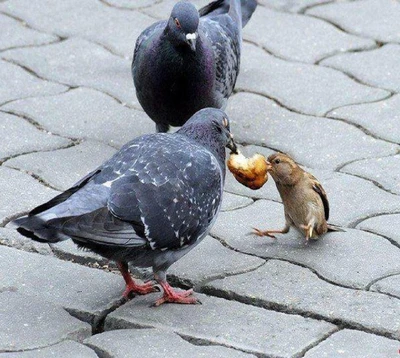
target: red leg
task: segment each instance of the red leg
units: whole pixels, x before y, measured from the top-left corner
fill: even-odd
[[[127,299],[131,298],[135,294],[143,295],[154,292],[158,292],[159,290],[157,286],[155,286],[153,282],[149,281],[141,285],[134,282],[129,272],[127,263],[123,262],[117,262],[118,267],[126,283],[126,288],[123,294],[123,296]]]
[[[178,292],[173,289],[166,281],[159,281],[159,283],[162,287],[164,291],[163,297],[157,300],[154,304],[155,307],[159,306],[164,303],[173,303],[188,304],[192,304],[201,303],[196,298],[192,296],[193,290],[191,289],[186,291]]]

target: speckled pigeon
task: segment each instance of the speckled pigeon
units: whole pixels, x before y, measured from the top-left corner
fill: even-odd
[[[146,294],[155,291],[154,283],[150,282],[140,285],[134,282],[128,271],[128,263],[140,267],[152,267],[156,280],[164,290],[164,295],[155,304],[159,305],[164,302],[195,303],[196,299],[191,295],[192,291],[175,292],[166,280],[166,269],[196,245],[206,236],[214,222],[220,208],[225,175],[225,146],[237,153],[236,146],[230,133],[229,122],[225,113],[220,109],[208,108],[195,113],[177,133],[160,133],[141,136],[127,143],[112,157],[69,189],[46,203],[32,210],[28,215],[14,221],[20,233],[37,241],[53,243],[71,238],[79,247],[85,248],[117,262],[126,283],[124,295],[128,298],[132,293]]]
[[[234,88],[239,70],[241,46],[241,34],[242,26],[249,20],[257,5],[256,0],[217,0],[197,11],[193,4],[185,1],[178,2],[173,8],[169,20],[157,22],[142,32],[137,40],[132,63],[132,73],[138,99],[144,110],[155,123],[157,132],[167,132],[170,126],[181,126],[196,112],[202,108],[211,107],[225,109],[228,99]]]

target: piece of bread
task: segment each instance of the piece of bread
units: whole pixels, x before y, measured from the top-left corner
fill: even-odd
[[[232,173],[237,181],[246,186],[254,190],[261,188],[268,180],[268,165],[266,159],[263,155],[259,154],[254,154],[251,158],[247,158],[239,152],[238,154],[231,154],[227,164],[229,169]]]

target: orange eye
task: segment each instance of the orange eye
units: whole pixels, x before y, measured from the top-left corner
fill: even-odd
[[[177,27],[180,28],[181,28],[181,25],[178,19],[176,17],[174,20]]]

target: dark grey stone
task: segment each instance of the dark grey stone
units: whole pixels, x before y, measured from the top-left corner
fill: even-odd
[[[51,346],[23,352],[18,352],[0,353],[0,358],[94,358],[98,357],[94,351],[86,346],[73,341],[68,340]]]
[[[189,343],[173,332],[159,329],[124,329],[110,331],[95,335],[86,340],[85,343],[96,351],[100,357],[127,358],[132,357],[133,351],[135,356],[139,357],[154,358],[165,357],[184,358],[188,357],[199,358],[203,357],[206,358],[213,357],[224,358],[255,357],[255,356],[221,346],[202,346]]]
[[[52,33],[64,37],[80,37],[101,44],[108,49],[128,59],[132,57],[135,42],[141,31],[153,23],[154,19],[138,11],[124,11],[95,0],[71,0],[63,2],[54,2],[50,0],[43,0],[40,2],[32,2],[28,0],[14,0],[11,2],[5,3],[0,6],[0,10],[22,19],[35,28],[48,33]]]
[[[58,38],[56,36],[39,32],[24,26],[24,24],[10,17],[0,13],[0,33],[2,34],[0,40],[0,51],[9,48],[46,44],[57,40]]]
[[[0,246],[0,272],[7,272],[7,275],[0,276],[0,289],[11,288],[22,294],[36,297],[42,301],[48,301],[63,307],[76,317],[91,323],[119,300],[122,295],[124,284],[122,276],[68,262],[49,256],[40,255]]]
[[[376,43],[372,40],[365,39],[344,33],[325,21],[308,16],[280,12],[259,6],[255,12],[245,30],[244,38],[258,44],[279,57],[292,60],[309,63],[313,63],[327,56],[346,51],[363,50],[376,47]]]
[[[204,342],[231,347],[251,353],[262,354],[267,356],[290,357],[301,352],[337,328],[333,325],[325,322],[302,317],[297,315],[289,315],[218,298],[195,294],[202,301],[201,305],[187,305],[167,304],[158,309],[150,306],[160,294],[152,294],[136,298],[107,316],[105,323],[105,330],[111,330],[125,328],[148,328],[152,327],[172,330],[181,335],[187,336],[196,341]]]
[[[67,139],[52,135],[43,131],[41,131],[24,119],[16,116],[5,113],[0,111],[0,127],[2,143],[0,149],[0,161],[20,154],[54,149],[69,145],[71,141]]]
[[[34,76],[19,66],[0,59],[0,83],[7,83],[7,86],[0,86],[0,105],[7,102],[17,99],[35,96],[55,94],[63,92],[67,90],[67,87],[56,83],[45,81]],[[29,48],[28,51],[33,49]]]
[[[363,231],[345,228],[346,232],[340,232],[328,233],[318,240],[307,244],[303,236],[292,229],[287,235],[277,235],[277,239],[247,235],[254,227],[262,229],[281,229],[284,225],[283,205],[272,201],[258,200],[257,202],[245,208],[229,212],[224,212],[220,214],[216,223],[211,231],[212,235],[220,239],[225,243],[236,250],[265,258],[273,258],[282,259],[308,267],[316,271],[319,275],[328,280],[339,284],[357,288],[365,288],[374,280],[389,274],[397,273],[400,269],[400,252],[386,239]],[[368,258],[368,265],[365,263]]]
[[[266,262],[262,259],[236,252],[223,246],[219,241],[209,236],[207,236],[201,243],[176,263],[174,263],[168,271],[168,274],[176,277],[189,286],[193,286],[198,285],[215,278],[220,278],[225,276],[253,270]]]
[[[384,90],[372,88],[358,83],[339,71],[321,66],[284,61],[271,55],[254,45],[243,43],[243,56],[241,62],[241,71],[236,86],[236,90],[243,90],[264,95],[276,99],[289,108],[305,114],[322,115],[331,110],[338,107],[355,103],[376,101],[387,97],[390,93]],[[230,103],[234,102],[231,98]]]
[[[0,185],[2,192],[0,196],[0,225],[4,225],[10,218],[12,218],[19,213],[21,214],[29,211],[39,204],[49,200],[53,197],[58,194],[58,192],[43,185],[29,175],[10,168],[0,167]]]
[[[140,108],[134,92],[134,87],[132,83],[130,67],[130,61],[112,54],[101,46],[80,38],[74,37],[59,43],[53,44],[44,47],[28,48],[9,50],[2,53],[3,57],[25,66],[46,79],[52,80],[72,86],[84,86],[100,90],[117,98],[122,102]],[[45,7],[41,2],[40,7]],[[96,31],[101,33],[97,27]],[[26,95],[18,98],[26,97]]]
[[[65,149],[56,150],[47,152],[40,152],[19,156],[6,162],[7,166],[34,173],[48,184],[60,190],[66,190],[88,173],[93,170],[114,154],[116,150],[107,145],[91,141],[86,141],[81,144]]]
[[[400,42],[400,2],[391,0],[365,0],[363,1],[337,1],[326,5],[315,7],[306,12],[306,14],[317,16],[331,21],[343,28],[349,32],[355,34],[365,37],[373,38],[382,42]]]
[[[14,102],[4,106],[5,109],[14,113],[27,116],[33,119],[49,131],[55,133],[75,138],[92,139],[103,142],[116,147],[119,147],[133,138],[144,134],[154,132],[154,124],[143,111],[132,109],[119,105],[117,101],[105,94],[95,90],[84,88],[77,88],[59,96],[32,98]]]
[[[382,187],[391,192],[400,195],[400,155],[395,155],[395,156],[376,158],[362,160],[351,163],[345,166],[340,170],[343,172],[353,174],[379,183]],[[399,206],[400,204],[400,197],[399,199]]]
[[[328,117],[340,118],[364,127],[374,135],[387,140],[395,142],[400,144],[400,127],[398,124],[400,120],[400,95],[395,95],[388,99],[374,103],[370,103],[350,106],[339,108],[328,113]]]
[[[78,320],[70,315],[62,308],[40,298],[36,294],[30,295],[25,295],[18,292],[2,292],[0,295],[0,352],[18,351],[43,347],[57,343],[67,339],[81,341],[91,335],[91,326],[87,323]]]
[[[400,247],[400,214],[393,214],[391,215],[381,215],[370,218],[363,221],[357,225],[357,228],[375,233],[387,237],[396,242]]]
[[[382,358],[395,357],[399,349],[399,342],[394,340],[358,331],[345,329],[334,334],[318,345],[307,352],[304,356],[304,358],[319,358],[330,357],[353,358],[367,358],[365,357]]]
[[[210,282],[206,287],[206,292],[228,298],[239,298],[245,302],[265,307],[278,307],[285,311],[322,318],[332,322],[341,322],[346,325],[365,329],[383,335],[389,335],[396,339],[400,339],[400,316],[396,313],[400,311],[400,300],[382,294],[339,287],[320,279],[317,275],[306,268],[283,261],[270,260],[264,265],[254,271]]]
[[[397,153],[399,146],[374,139],[355,127],[340,121],[318,117],[301,115],[290,111],[278,105],[272,101],[262,96],[246,93],[238,93],[230,100],[226,111],[230,115],[232,131],[239,142],[250,143],[277,149],[292,155],[295,160],[302,164],[312,168],[334,169],[352,160]]]
[[[400,298],[400,275],[398,274],[399,275],[395,275],[388,277],[384,278],[378,281],[371,286],[370,290],[373,291],[389,294],[396,297]]]
[[[380,48],[371,51],[341,54],[327,59],[321,62],[321,65],[332,67],[350,74],[366,84],[388,90],[399,92],[400,90],[400,65],[398,60],[400,55],[400,45],[394,44],[388,44]]]

